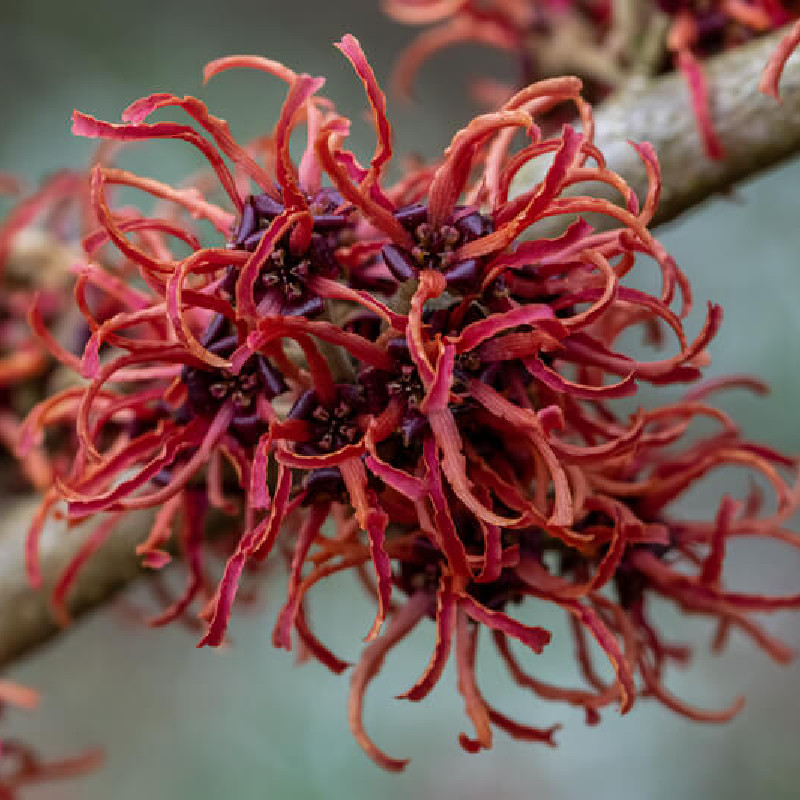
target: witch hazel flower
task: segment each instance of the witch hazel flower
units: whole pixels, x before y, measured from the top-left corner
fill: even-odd
[[[644,495],[664,488],[646,454],[679,439],[698,406],[618,416],[612,401],[635,393],[639,383],[688,383],[697,379],[722,316],[712,304],[700,334],[691,342],[682,328],[692,300],[686,277],[647,227],[658,203],[660,176],[652,147],[636,145],[651,182],[641,202],[594,147],[592,112],[575,77],[534,83],[458,131],[439,162],[414,169],[393,185],[385,179],[394,155],[385,97],[356,38],[347,35],[338,44],[364,86],[377,134],[374,152],[366,165],[345,147],[350,124],[319,91],[323,82],[264,58],[237,55],[210,63],[206,78],[234,68],[254,68],[284,80],[288,93],[272,133],[251,146],[238,145],[226,124],[195,98],[158,93],[134,102],[116,124],[75,112],[74,132],[113,140],[180,139],[203,153],[227,201],[214,204],[198,185],[182,188],[100,165],[92,176],[92,203],[100,228],[84,241],[89,258],[76,283],[76,299],[92,333],[80,359],[63,357],[89,381],[37,405],[23,426],[21,449],[34,446],[52,421],[73,418],[78,444],[73,467],[46,496],[28,539],[28,572],[38,581],[37,542],[45,517],[61,502],[71,522],[98,517],[97,526],[57,587],[53,605],[63,611],[73,576],[126,514],[149,508],[156,516],[138,552],[151,569],[165,566],[175,537],[190,572],[184,594],[153,621],[158,625],[185,614],[200,600],[205,645],[222,645],[243,572],[264,562],[283,537],[289,555],[287,592],[273,631],[274,645],[312,655],[338,674],[349,667],[311,629],[308,590],[329,576],[346,570],[368,585],[377,604],[366,647],[352,675],[349,718],[355,737],[373,759],[390,770],[405,766],[375,746],[361,722],[364,693],[391,646],[425,618],[434,618],[439,638],[429,666],[405,697],[421,701],[438,682],[454,641],[460,689],[476,732],[459,738],[470,752],[491,746],[493,725],[521,739],[552,743],[555,729],[530,727],[489,706],[476,685],[474,668],[479,629],[488,628],[499,643],[511,636],[536,655],[552,640],[549,631],[516,620],[512,605],[529,596],[559,605],[575,619],[576,637],[594,636],[614,668],[616,680],[597,691],[626,712],[637,694],[632,675],[640,663],[622,606],[600,594],[620,570],[656,577],[646,549],[669,546],[660,506],[627,500],[643,480]],[[134,187],[179,210],[158,217],[115,210],[106,191],[115,184]],[[667,357],[639,361],[622,352],[620,334],[642,325],[655,345],[669,332],[678,344]],[[219,527],[224,514],[229,556],[216,586],[206,565],[204,533]],[[561,106],[575,108],[583,127],[545,136],[536,119]],[[623,285],[628,271],[649,261],[660,273],[661,290],[654,296]],[[547,159],[543,180],[519,197],[509,196],[517,170],[534,159]],[[111,317],[97,317],[85,293],[90,285],[122,306]],[[566,587],[548,582],[543,553],[564,553]],[[619,192],[619,204],[567,190],[599,180]],[[564,232],[552,239],[528,238],[537,221],[563,216]],[[195,124],[148,121],[150,113],[172,106],[184,110]],[[714,441],[705,457],[710,464],[750,445]],[[210,221],[219,239],[204,247],[187,216]],[[298,164],[289,155],[290,134],[304,126],[308,141]],[[118,251],[121,271],[111,271],[94,260],[101,247]],[[599,233],[584,217],[593,212],[612,218],[617,227]],[[769,465],[786,459],[755,449],[751,453]]]

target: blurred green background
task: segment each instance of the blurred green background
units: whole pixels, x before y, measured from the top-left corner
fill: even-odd
[[[350,739],[345,714],[347,675],[337,678],[313,663],[297,669],[290,655],[272,649],[268,637],[283,588],[279,579],[266,583],[260,605],[234,618],[232,648],[219,652],[194,650],[195,634],[178,627],[151,632],[132,623],[124,607],[149,602],[143,586],[128,592],[121,605],[96,615],[7,673],[44,690],[45,702],[37,715],[7,714],[2,733],[27,738],[52,757],[99,743],[108,751],[107,767],[86,779],[30,790],[24,797],[94,800],[256,798],[506,798],[625,800],[792,798],[800,797],[800,668],[778,668],[736,635],[722,659],[700,656],[689,673],[673,675],[672,688],[700,704],[718,708],[740,692],[748,694],[748,706],[735,722],[724,728],[691,724],[644,700],[624,720],[609,708],[600,727],[586,728],[579,713],[535,701],[511,687],[492,660],[480,666],[484,692],[500,708],[537,724],[566,721],[556,750],[513,742],[499,733],[489,754],[466,756],[455,739],[466,724],[451,669],[430,699],[420,706],[390,699],[410,686],[427,661],[433,631],[422,630],[395,652],[367,697],[367,727],[391,754],[413,757],[404,776],[383,775]],[[343,111],[359,119],[364,103],[360,84],[330,43],[349,30],[360,38],[382,81],[410,32],[381,17],[373,0],[322,2],[142,0],[127,4],[85,0],[0,0],[0,168],[34,179],[57,167],[84,163],[90,147],[69,135],[68,119],[73,107],[113,120],[133,98],[159,89],[200,95],[242,140],[272,128],[283,88],[267,76],[238,73],[201,86],[200,67],[211,58],[235,52],[270,55],[296,69],[328,76],[326,91]],[[771,382],[774,394],[764,400],[733,393],[722,401],[751,435],[792,452],[800,452],[800,313],[800,227],[797,223],[800,163],[793,163],[705,206],[659,233],[694,283],[698,305],[689,329],[697,331],[706,299],[723,303],[724,329],[712,347],[709,373],[752,372]],[[464,77],[488,71],[513,80],[514,66],[497,54],[463,48],[427,66],[414,107],[389,98],[399,151],[434,156],[469,115]],[[316,595],[313,611],[316,626],[340,654],[355,659],[371,615],[360,593],[343,580]],[[797,592],[800,554],[761,545],[736,548],[730,575],[744,587]],[[142,147],[124,155],[124,163],[150,175],[179,178],[200,164],[182,142]],[[548,617],[557,641],[535,664],[542,676],[567,680],[574,670],[562,620]],[[661,616],[666,630],[704,644],[711,631],[666,609]],[[767,626],[800,648],[800,621],[788,615],[769,618]],[[353,141],[367,155],[373,138],[367,124],[357,124]],[[698,514],[712,515],[716,503],[701,492],[691,500]]]

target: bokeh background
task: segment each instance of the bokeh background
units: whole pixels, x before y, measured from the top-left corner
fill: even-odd
[[[196,635],[177,626],[154,632],[132,623],[129,608],[150,602],[142,585],[9,671],[7,676],[42,688],[46,699],[37,715],[8,714],[3,733],[32,740],[49,756],[101,744],[109,753],[106,768],[80,781],[29,790],[25,798],[70,800],[324,798],[509,798],[621,800],[703,798],[792,800],[800,795],[800,667],[777,668],[737,635],[723,658],[700,656],[690,671],[673,675],[671,688],[700,704],[719,708],[740,692],[748,695],[748,705],[736,721],[724,728],[691,724],[644,700],[624,719],[609,708],[598,728],[585,728],[581,714],[537,702],[512,687],[492,660],[481,664],[480,682],[496,706],[536,723],[566,722],[556,750],[513,742],[499,733],[491,753],[467,757],[455,739],[465,723],[452,669],[421,707],[390,699],[411,684],[427,661],[433,631],[423,629],[395,652],[367,697],[367,726],[391,754],[412,756],[412,764],[403,776],[385,775],[364,756],[349,736],[345,713],[347,675],[336,678],[314,663],[296,668],[290,655],[272,649],[268,635],[283,589],[278,575],[265,583],[259,605],[239,615],[232,625],[233,646],[225,651],[194,650]],[[264,75],[225,75],[203,88],[199,73],[205,60],[243,51],[268,55],[300,70],[328,76],[327,92],[342,110],[358,118],[364,106],[360,84],[331,43],[349,30],[361,39],[380,78],[385,80],[395,55],[413,33],[382,18],[373,0],[308,1],[246,0],[141,0],[127,4],[96,0],[0,0],[0,170],[15,171],[32,180],[60,166],[84,164],[90,146],[69,135],[68,119],[73,106],[111,120],[135,97],[158,90],[198,94],[244,139],[272,128],[283,87]],[[721,400],[751,435],[792,452],[800,452],[800,226],[797,222],[800,163],[792,163],[702,207],[659,233],[693,282],[698,302],[689,330],[698,330],[705,300],[721,301],[726,313],[723,331],[711,348],[710,374],[749,371],[771,382],[774,393],[764,400],[733,393]],[[471,112],[463,79],[486,71],[513,80],[515,66],[497,54],[463,48],[428,65],[414,106],[389,98],[399,151],[435,156]],[[371,616],[360,593],[343,580],[319,593],[313,609],[316,625],[339,653],[354,659]],[[736,548],[730,577],[744,588],[797,592],[800,554],[761,545]],[[147,175],[179,178],[200,165],[188,146],[168,142],[129,151],[123,162]],[[545,677],[569,680],[573,669],[561,619],[538,617],[556,630],[556,643],[532,665]],[[661,616],[666,630],[705,645],[710,630],[665,608]],[[787,614],[768,619],[769,628],[800,649],[800,621]],[[698,514],[714,514],[720,485],[693,493],[691,504]],[[373,146],[369,127],[365,124],[355,126],[354,141],[365,155]]]

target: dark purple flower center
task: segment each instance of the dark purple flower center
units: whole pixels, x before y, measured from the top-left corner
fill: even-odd
[[[334,254],[348,224],[348,212],[337,211],[344,205],[341,196],[333,189],[324,189],[309,199],[309,210],[313,217],[313,227],[308,245],[302,253],[297,251],[290,232],[281,237],[264,265],[254,291],[256,301],[265,313],[291,315],[316,316],[324,310],[324,301],[310,289],[309,282],[316,276],[335,278],[341,272]],[[268,195],[263,194],[247,197],[232,247],[254,251],[271,222],[285,210],[283,205]],[[238,273],[232,270],[230,283],[224,287],[231,293]]]
[[[223,369],[205,369],[197,367],[183,367],[182,380],[187,388],[187,409],[193,414],[212,417],[228,400],[233,402],[235,413],[231,428],[244,441],[255,441],[265,428],[259,413],[257,400],[260,395],[269,400],[286,391],[288,387],[279,371],[264,356],[256,354],[250,357],[244,364],[237,375]],[[213,354],[228,358],[239,344],[236,335],[225,335],[230,328],[224,317],[215,317],[210,324],[203,339],[203,343]]]
[[[265,193],[258,195],[251,195],[246,199],[240,221],[232,245],[238,249],[254,250],[270,223],[285,210],[285,206]],[[320,190],[316,195],[307,197],[308,208],[314,219],[314,232],[331,234],[336,239],[348,225],[350,209],[344,206],[344,200],[336,190],[327,187]]]
[[[258,305],[271,306],[268,310],[277,313],[296,315],[314,316],[322,312],[324,308],[323,300],[309,289],[307,283],[316,273],[332,277],[337,271],[332,255],[315,246],[315,233],[312,237],[312,245],[305,253],[298,255],[291,253],[287,242],[273,251],[262,270],[260,276],[260,285],[256,285],[255,294]]]
[[[400,399],[408,409],[417,409],[422,401],[425,391],[417,369],[410,365],[401,365],[395,375],[391,377],[386,385],[390,397]]]
[[[414,244],[408,250],[393,244],[386,245],[382,251],[383,258],[389,270],[398,281],[405,282],[422,270],[439,270],[446,278],[449,291],[464,292],[473,289],[480,275],[481,259],[458,259],[457,251],[462,245],[488,234],[494,229],[491,220],[476,211],[467,212],[462,208],[455,209],[451,219],[436,227],[428,221],[428,208],[420,203],[402,208],[395,212],[395,216],[411,235]]]
[[[321,403],[315,390],[309,390],[299,397],[289,413],[289,418],[306,422],[310,430],[307,440],[296,445],[297,452],[302,455],[319,455],[335,451],[355,442],[360,438],[362,432],[357,420],[363,409],[363,391],[357,386],[342,385],[337,388],[337,400],[332,404],[328,405]]]
[[[260,395],[269,400],[286,390],[282,376],[263,356],[255,355],[246,362],[239,374],[235,375],[225,370],[206,370],[189,366],[183,370],[182,379],[187,388],[187,404],[191,412],[203,416],[213,416],[228,400],[233,402],[235,413],[231,428],[239,430],[248,429],[259,430],[263,427],[258,409],[257,399]]]

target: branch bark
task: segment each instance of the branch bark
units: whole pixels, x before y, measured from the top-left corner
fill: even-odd
[[[757,86],[762,70],[781,37],[781,31],[706,62],[714,121],[727,153],[724,162],[708,160],[698,136],[685,82],[679,74],[641,82],[614,97],[597,109],[597,143],[606,156],[610,167],[623,176],[642,197],[646,190],[646,173],[627,140],[651,140],[661,160],[664,179],[661,204],[655,223],[668,222],[707,198],[800,152],[800,55],[796,54],[788,61],[782,82],[783,105],[759,92]],[[51,587],[76,551],[87,530],[64,531],[59,523],[50,523],[42,540],[42,559],[46,590],[37,592],[28,585],[24,569],[24,536],[37,501],[32,499],[5,504],[6,516],[0,535],[0,668],[56,635],[60,630],[49,611],[47,587]],[[132,515],[121,523],[109,541],[88,561],[70,592],[69,609],[75,618],[108,601],[117,591],[143,572],[134,550],[147,529],[143,516]],[[538,181],[534,173],[522,170],[516,185],[521,192]]]
[[[93,526],[89,524],[66,531],[64,521],[50,520],[44,530],[41,543],[41,560],[44,582],[43,590],[34,590],[28,583],[24,562],[24,544],[28,528],[39,501],[35,496],[15,500],[3,499],[3,521],[0,530],[0,668],[52,638],[63,629],[57,623],[48,604],[52,588],[83,542]],[[148,529],[146,513],[138,513],[122,519],[110,538],[87,562],[70,590],[68,605],[71,616],[75,618],[108,601],[115,593],[144,572],[135,553],[136,545],[144,538]]]

